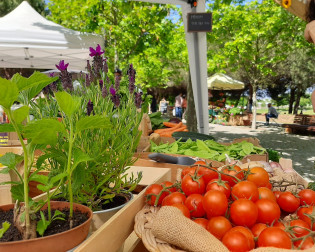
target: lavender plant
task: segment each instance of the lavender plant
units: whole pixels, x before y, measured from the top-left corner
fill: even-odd
[[[115,77],[109,70],[104,52],[99,45],[95,49],[90,47],[90,56],[93,57],[92,64],[88,61],[87,66],[88,73],[84,75],[79,79],[80,87],[76,89],[70,88],[67,70],[68,65],[61,61],[56,67],[61,71],[60,80],[65,91],[75,97],[80,97],[77,111],[72,115],[74,123],[84,117],[102,116],[108,119],[106,127],[89,129],[77,133],[71,137],[71,146],[73,150],[73,154],[67,153],[68,157],[73,155],[83,157],[89,157],[84,161],[77,165],[71,172],[74,179],[71,185],[72,191],[70,192],[69,184],[65,184],[64,193],[66,197],[73,197],[74,201],[89,205],[94,210],[100,210],[110,202],[117,196],[125,196],[125,192],[132,191],[141,179],[141,174],[133,175],[127,177],[127,172],[130,166],[135,160],[133,157],[140,139],[141,133],[138,129],[142,116],[140,107],[142,102],[141,97],[135,90],[135,81],[136,73],[131,64],[128,71],[129,88],[120,85],[121,78]],[[62,173],[64,168],[71,160],[66,161],[63,157],[65,148],[70,146],[70,142],[66,142],[60,135],[56,144],[46,151],[45,157],[54,165],[52,172],[54,174]],[[62,122],[67,130],[71,132],[72,124],[67,118],[62,115]],[[46,163],[43,157],[38,164],[38,167]],[[47,99],[54,100],[50,95]]]

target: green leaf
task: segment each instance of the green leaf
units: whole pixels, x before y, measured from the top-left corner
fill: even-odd
[[[62,179],[67,176],[67,173],[59,173],[61,174],[57,174],[57,175],[50,178],[50,183],[53,185],[60,181]]]
[[[109,119],[106,117],[97,115],[95,116],[87,116],[79,120],[76,125],[76,132],[88,129],[103,128],[111,128],[111,124]]]
[[[86,162],[92,160],[93,160],[90,156],[81,150],[79,149],[75,149],[73,153],[73,164],[71,169],[74,170],[77,166],[78,165],[82,162]]]
[[[79,108],[81,104],[81,99],[80,97],[72,96],[66,92],[62,91],[64,92],[59,92],[55,93],[55,97],[60,108],[67,116],[71,117]]]
[[[49,185],[38,184],[37,187],[37,189],[41,190],[39,191],[47,192],[52,189],[53,186]]]
[[[247,155],[252,154],[250,153],[254,150],[253,145],[252,143],[246,142],[242,142],[242,151],[243,151],[245,155]]]
[[[26,138],[30,139],[34,144],[53,144],[57,142],[57,132],[66,133],[65,127],[62,123],[55,119],[41,119],[43,120],[33,121],[29,123],[25,126],[24,131]]]
[[[12,186],[11,188],[11,192],[12,196],[14,199],[14,200],[18,200],[22,202],[24,201],[24,188],[22,182],[21,184]]]
[[[15,122],[19,124],[23,122],[25,120],[29,113],[29,107],[27,106],[23,106],[13,111],[13,117]]]
[[[10,123],[3,123],[5,124],[0,124],[0,132],[15,132],[15,130],[12,124]]]
[[[23,161],[23,156],[15,154],[11,152],[7,152],[9,153],[5,153],[5,155],[1,156],[0,159],[0,163],[5,166],[6,166],[10,169],[12,169],[16,167],[16,165]]]
[[[31,98],[35,97],[43,88],[54,81],[58,79],[58,77],[51,78],[46,75],[46,74],[36,71],[28,78],[26,78],[22,76],[18,73],[14,75],[11,79],[12,82],[16,83],[18,90],[21,91],[29,89],[33,90],[29,93],[33,95],[29,98]]]
[[[19,92],[16,84],[8,80],[4,79],[0,77],[0,91],[1,89],[0,96],[0,105],[4,107],[5,109],[10,110],[11,107],[16,100],[17,100]]]
[[[48,176],[37,174],[36,174],[32,176],[30,180],[33,181],[37,181],[35,182],[41,183],[45,185],[48,183]]]
[[[9,228],[11,225],[9,222],[6,221],[2,223],[2,228],[0,230],[0,238],[2,238],[4,234]]]
[[[36,231],[40,234],[39,235],[43,236],[43,235],[50,223],[49,221],[46,221],[45,217],[42,211],[40,211],[41,218],[37,223]]]

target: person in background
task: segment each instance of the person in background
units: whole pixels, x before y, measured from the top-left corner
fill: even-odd
[[[179,94],[179,95],[175,97],[175,116],[179,118],[182,118],[182,103],[183,99],[182,97],[182,93]]]
[[[183,111],[182,119],[185,119],[186,110],[187,108],[187,102],[185,93],[182,97],[182,113]]]
[[[268,112],[269,113],[265,114],[266,120],[266,125],[269,125],[269,119],[272,118],[278,118],[278,113],[275,108],[270,104],[272,103],[268,103]]]
[[[167,112],[168,100],[167,102],[164,96],[160,102],[159,109],[163,115],[164,114]]]

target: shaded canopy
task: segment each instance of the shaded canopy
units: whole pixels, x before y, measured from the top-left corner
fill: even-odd
[[[99,43],[102,47],[105,41],[100,35],[96,35],[85,33],[84,34],[64,27],[46,19],[38,13],[24,0],[18,7],[8,14],[0,19],[0,68],[23,68],[46,69],[55,69],[55,64],[58,64],[60,60],[65,60],[66,63],[69,63],[69,69],[84,70],[86,66],[86,60],[89,59],[89,47],[96,47]]]
[[[220,73],[217,73],[212,76],[207,78],[207,81],[208,89],[215,90],[239,90],[244,89],[244,83],[236,80],[224,74]]]

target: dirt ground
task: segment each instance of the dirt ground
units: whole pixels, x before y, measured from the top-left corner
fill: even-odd
[[[271,148],[280,152],[283,158],[288,158],[293,160],[293,168],[306,179],[309,180],[315,181],[315,135],[309,136],[290,134],[285,133],[283,128],[272,123],[268,126],[266,126],[261,122],[257,122],[258,128],[252,131],[250,127],[242,126],[227,126],[216,124],[209,124],[209,134],[215,137],[216,141],[223,142],[229,142],[236,138],[251,137],[259,138],[261,146],[265,148]]]

